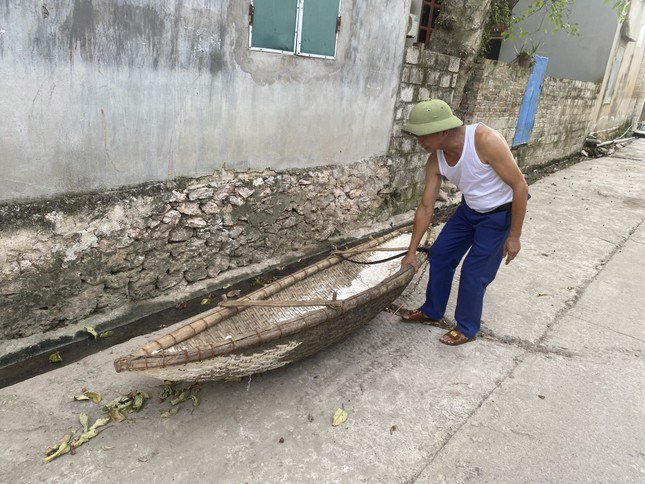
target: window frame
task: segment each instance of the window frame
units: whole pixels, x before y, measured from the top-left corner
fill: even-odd
[[[256,47],[252,46],[253,22],[249,22],[249,50],[255,51],[275,53],[296,56],[334,60],[336,59],[337,52],[339,31],[340,31],[339,25],[341,17],[342,0],[339,0],[338,11],[336,16],[337,22],[335,35],[334,56],[307,53],[301,51],[302,35],[302,25],[304,16],[305,0],[297,0],[296,11],[296,17],[294,37],[294,44],[293,51],[289,51],[260,47]],[[254,6],[254,0],[250,0],[250,5],[252,9]]]

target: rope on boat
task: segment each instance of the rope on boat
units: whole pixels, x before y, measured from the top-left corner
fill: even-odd
[[[405,251],[387,258],[375,261],[359,261],[352,259],[348,257],[342,252],[336,252],[332,254],[341,258],[346,261],[358,264],[369,265],[382,263],[390,261],[399,258],[403,257],[407,254],[407,250]],[[427,254],[430,248],[428,247],[418,247],[416,252],[423,252]],[[363,252],[370,252],[374,251],[374,249],[358,252],[354,252],[352,255]],[[393,250],[400,250],[398,249],[385,249],[390,251]]]

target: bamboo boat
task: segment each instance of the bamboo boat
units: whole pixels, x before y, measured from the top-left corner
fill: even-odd
[[[127,355],[114,360],[116,372],[139,371],[160,379],[174,381],[208,381],[242,377],[278,368],[311,355],[345,338],[366,324],[400,295],[414,276],[414,270],[410,266],[400,270],[400,259],[373,265],[357,264],[346,259],[365,262],[380,260],[408,246],[412,231],[409,226],[370,241],[342,253],[334,253],[325,259],[268,285],[237,300],[222,303],[217,307],[186,320],[184,325]]]

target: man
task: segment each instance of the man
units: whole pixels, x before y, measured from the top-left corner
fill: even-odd
[[[402,130],[417,137],[419,145],[430,153],[426,166],[425,186],[420,205],[416,210],[410,246],[400,265],[411,265],[417,270],[416,251],[424,233],[431,223],[436,199],[443,176],[453,182],[463,194],[462,202],[446,224],[429,251],[430,273],[425,303],[419,309],[405,313],[403,319],[409,322],[439,321],[444,315],[455,270],[466,252],[471,249],[463,262],[455,314],[457,326],[442,336],[440,342],[449,345],[459,345],[473,340],[480,328],[483,300],[486,288],[494,278],[503,258],[507,264],[516,257],[521,248],[520,239],[528,199],[528,186],[512,155],[507,143],[501,134],[483,124],[464,125],[445,102],[434,99],[419,103],[411,111],[408,122]]]

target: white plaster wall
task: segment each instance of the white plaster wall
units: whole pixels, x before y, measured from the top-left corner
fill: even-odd
[[[597,100],[589,130],[593,132],[612,131],[624,124],[638,121],[645,97],[642,91],[643,84],[640,82],[641,68],[645,54],[645,41],[641,38],[641,44],[637,42],[641,29],[645,29],[645,2],[641,0],[634,0],[630,6],[628,28],[630,39],[621,35],[626,32],[622,29],[617,30],[609,61],[606,70],[602,86]],[[606,94],[613,66],[616,61],[616,53],[621,46],[624,50],[623,57],[618,72],[611,99],[605,103]]]
[[[386,154],[401,65],[409,1],[373,1],[344,0],[336,60],[323,60],[248,50],[248,1],[235,0],[64,0],[47,3],[48,15],[44,15],[41,0],[6,0],[0,3],[0,200],[34,198],[75,191],[112,188],[147,181],[208,174],[224,166],[239,169],[283,168],[350,163]]]

